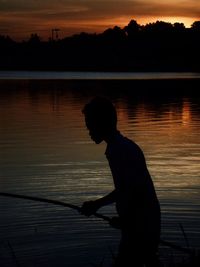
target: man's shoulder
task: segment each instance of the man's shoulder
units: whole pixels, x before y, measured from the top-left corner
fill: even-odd
[[[124,153],[128,155],[129,154],[138,154],[142,153],[142,151],[138,144],[131,139],[122,135],[123,134],[119,134],[114,142],[108,146],[106,154],[113,154],[117,153],[117,154],[121,153],[124,154]]]
[[[141,154],[142,152],[142,150],[138,144],[134,141],[133,140],[126,137],[123,137],[122,148],[126,153],[130,152],[128,153]]]
[[[140,151],[140,148],[138,144],[132,139],[121,134],[119,134],[117,140],[116,145],[119,146],[124,147],[122,148],[126,148],[137,149],[135,150],[139,149]]]

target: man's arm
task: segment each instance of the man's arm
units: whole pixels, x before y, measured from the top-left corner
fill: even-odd
[[[113,191],[107,195],[94,201],[88,201],[84,202],[81,208],[81,213],[87,216],[89,216],[93,214],[100,208],[106,205],[108,205],[114,203],[116,200],[116,192],[115,190]]]
[[[96,200],[97,204],[98,206],[99,204],[99,208],[103,206],[111,204],[115,202],[116,200],[116,190],[113,190],[112,192],[105,196],[101,198]]]

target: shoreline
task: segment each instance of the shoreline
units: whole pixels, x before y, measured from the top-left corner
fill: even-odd
[[[174,80],[185,79],[200,79],[200,72],[196,72],[188,71],[190,72],[176,71],[143,71],[85,71],[54,71],[42,70],[44,71],[36,70],[24,70],[20,71],[8,70],[0,70],[0,80],[74,80],[105,80],[161,80],[166,79],[166,80],[170,79]]]

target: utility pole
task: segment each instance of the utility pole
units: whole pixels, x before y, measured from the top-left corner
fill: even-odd
[[[54,41],[54,32],[55,34],[56,40],[58,40],[58,32],[61,30],[57,28],[53,28],[55,29],[52,29],[52,41]]]
[[[55,30],[54,28],[56,35],[56,40],[58,40],[58,32],[61,30],[57,28]]]
[[[54,38],[54,29],[52,29],[52,38],[51,38],[53,42]]]

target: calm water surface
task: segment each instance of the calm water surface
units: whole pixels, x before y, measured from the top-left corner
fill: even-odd
[[[112,179],[109,167],[104,154],[105,150],[105,144],[95,145],[90,139],[86,130],[81,110],[91,97],[97,94],[95,89],[91,90],[77,88],[66,85],[65,89],[55,88],[50,90],[33,88],[31,82],[24,84],[23,88],[15,90],[7,89],[5,83],[0,92],[0,191],[44,197],[80,205],[83,201],[95,199],[104,195],[113,189]],[[148,99],[142,97],[136,98],[134,94],[124,95],[122,86],[121,93],[107,92],[117,107],[119,120],[119,128],[123,134],[137,142],[143,150],[160,200],[162,212],[162,238],[186,246],[180,223],[184,228],[191,247],[200,248],[200,114],[200,99],[192,97],[171,97]],[[47,204],[0,197],[0,266],[60,266],[89,266],[100,263],[104,258],[104,265],[108,267],[111,259],[111,251],[116,252],[120,232],[111,228],[104,222],[99,219],[84,217],[72,210]],[[161,247],[161,255],[166,260],[175,252],[167,248]],[[101,213],[111,216],[115,214],[114,206],[100,209]]]

